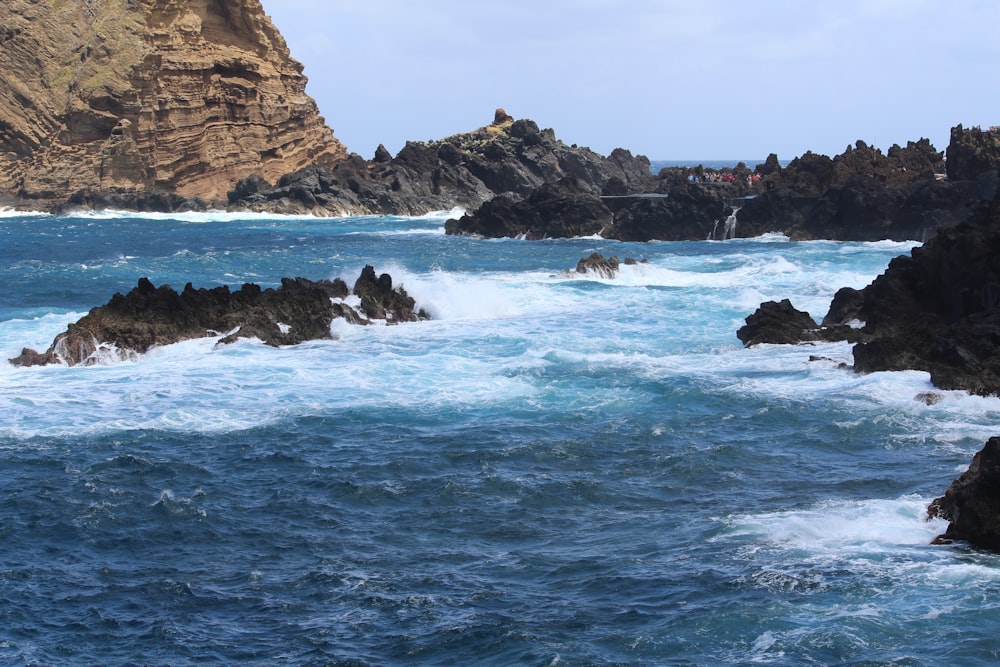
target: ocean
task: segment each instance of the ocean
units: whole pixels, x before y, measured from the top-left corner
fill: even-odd
[[[701,166],[707,169],[712,169],[719,170],[727,168],[733,168],[742,162],[746,167],[752,170],[758,165],[764,163],[766,159],[750,159],[740,160],[651,160],[651,170],[654,174],[658,174],[663,168],[675,167],[692,168]],[[779,160],[780,166],[787,166],[789,160]]]
[[[761,301],[785,298],[820,318],[838,287],[863,287],[916,243],[791,242],[780,236],[705,242],[626,244],[591,238],[534,242],[447,237],[444,213],[419,217],[314,218],[224,214],[144,215],[112,212],[57,216],[6,213],[0,219],[0,355],[13,358],[25,346],[43,350],[70,323],[146,277],[174,288],[279,284],[282,277],[355,279],[366,263],[391,274],[434,319],[396,326],[333,326],[335,338],[278,349],[247,339],[225,347],[208,338],[158,348],[139,358],[88,367],[0,368],[0,664],[9,665],[988,665],[1000,658],[1000,557],[959,546],[930,546],[945,524],[925,521],[925,508],[963,470],[1000,422],[1000,400],[944,391],[932,405],[917,397],[935,390],[921,371],[855,375],[847,343],[743,348],[734,333]],[[576,262],[594,252],[639,260],[613,280],[577,275]]]

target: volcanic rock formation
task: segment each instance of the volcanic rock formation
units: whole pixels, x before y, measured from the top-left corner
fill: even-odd
[[[860,141],[835,158],[807,153],[783,168],[774,154],[752,171],[743,165],[719,171],[700,168],[666,168],[653,178],[629,180],[606,179],[599,194],[588,180],[588,210],[594,212],[601,203],[613,213],[613,223],[590,224],[587,232],[625,241],[722,239],[723,222],[737,206],[732,234],[747,238],[775,231],[796,239],[873,240],[926,240],[967,218],[980,201],[991,198],[996,188],[995,171],[1000,164],[1000,133],[957,127],[952,131],[947,173],[944,158],[926,139],[890,148],[886,154]],[[579,209],[583,203],[580,192],[564,193],[565,202],[558,201],[545,183],[529,194],[515,194],[502,202],[490,202],[445,226],[448,233],[522,237],[532,239],[579,235],[579,225],[566,225],[565,216],[549,215],[564,204]]]
[[[946,532],[934,541],[945,544],[959,540],[995,551],[1000,551],[1000,437],[992,437],[974,457],[967,471],[954,481],[943,496],[933,501],[928,509],[928,518],[942,518],[950,522]]]
[[[237,181],[254,173],[271,180],[311,164],[332,164],[346,157],[346,152],[319,115],[315,102],[305,93],[306,78],[258,0],[114,0],[67,2],[8,0],[0,5],[0,191],[29,199],[63,200],[77,191],[112,193],[161,191],[213,201],[222,200]]]
[[[57,337],[45,353],[25,348],[19,357],[10,360],[16,367],[63,363],[70,365],[91,365],[107,360],[130,359],[155,347],[190,339],[214,336],[223,344],[242,338],[257,338],[269,346],[292,345],[311,340],[331,338],[330,324],[335,318],[342,318],[350,324],[368,324],[377,319],[392,324],[427,319],[427,315],[401,287],[393,287],[392,277],[385,273],[377,277],[373,267],[366,265],[351,291],[342,279],[314,282],[303,278],[283,279],[280,288],[262,290],[257,284],[246,284],[233,293],[226,286],[195,289],[189,282],[180,294],[168,285],[157,287],[144,277],[127,295],[116,293],[106,305],[95,308]]]
[[[355,154],[333,167],[317,166],[284,176],[273,187],[270,180],[252,177],[240,182],[229,195],[230,209],[326,215],[369,214],[417,215],[457,207],[476,208],[499,194],[508,194],[516,201],[527,197],[540,187],[549,186],[567,177],[575,177],[581,190],[596,197],[613,178],[635,191],[644,191],[653,179],[648,159],[618,148],[607,158],[586,148],[565,145],[550,129],[541,130],[533,120],[511,118],[503,109],[497,109],[493,123],[477,130],[429,142],[408,142],[394,158],[381,145],[370,162]]]
[[[942,231],[929,243],[891,261],[886,271],[861,291],[846,288],[837,292],[822,326],[810,327],[811,318],[790,306],[777,310],[773,302],[765,303],[747,319],[747,325],[737,334],[747,346],[760,342],[802,342],[816,340],[854,340],[854,369],[859,372],[895,370],[923,370],[930,374],[932,382],[941,389],[959,389],[982,395],[1000,395],[1000,268],[995,259],[1000,256],[1000,199],[985,203],[967,222]],[[761,321],[770,321],[769,327],[786,332],[782,339],[760,338],[755,329]],[[774,319],[785,321],[774,325]]]
[[[982,155],[982,146],[993,141],[990,133],[964,130],[959,126],[952,131],[945,177],[945,158],[926,139],[890,148],[886,154],[860,141],[833,158],[808,152],[781,169],[775,157],[773,166],[760,182],[761,190],[756,197],[747,201],[738,216],[740,235],[751,237],[770,232],[781,232],[794,240],[819,239],[867,241],[885,240],[928,240],[940,229],[955,225],[967,218],[980,200],[991,198],[996,179],[988,174],[1000,164],[1000,160],[983,159],[973,164],[965,155],[971,153]],[[964,166],[952,169],[953,160]]]

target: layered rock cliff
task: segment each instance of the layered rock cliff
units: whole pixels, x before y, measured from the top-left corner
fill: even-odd
[[[305,91],[306,78],[258,0],[83,0],[76,2],[38,2],[34,0],[8,0],[0,5],[0,192],[30,199],[64,199],[74,191],[163,191],[220,201],[238,180],[255,173],[272,180],[311,164],[337,163],[347,155]]]

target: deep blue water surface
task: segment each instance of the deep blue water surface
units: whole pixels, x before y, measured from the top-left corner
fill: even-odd
[[[284,276],[354,279],[367,262],[392,274],[435,319],[400,326],[334,327],[335,339],[275,350],[250,340],[223,347],[208,339],[159,348],[136,360],[82,367],[0,368],[0,664],[668,665],[995,664],[1000,654],[1000,560],[959,547],[928,546],[943,524],[924,521],[925,508],[965,467],[1000,420],[1000,401],[947,392],[931,407],[914,397],[933,389],[922,372],[854,375],[847,345],[742,348],[734,332],[762,300],[787,297],[819,318],[838,287],[865,285],[912,244],[790,243],[779,237],[721,242],[626,244],[590,239],[533,242],[445,237],[442,217],[340,219],[106,215],[0,217],[0,354],[12,358],[25,346],[44,348],[70,323],[143,277],[176,287],[279,283]],[[594,251],[645,260],[607,281],[564,272]]]

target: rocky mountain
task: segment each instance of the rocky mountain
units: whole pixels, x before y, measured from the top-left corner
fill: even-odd
[[[333,164],[347,156],[306,92],[306,78],[258,0],[82,0],[75,2],[39,2],[35,0],[8,0],[0,5],[0,192],[23,199],[64,200],[77,191],[110,193],[158,191],[213,201],[222,200],[237,181],[254,173],[271,180],[313,164]]]

